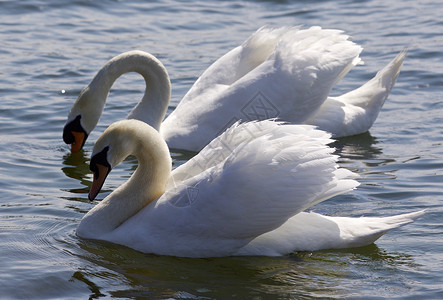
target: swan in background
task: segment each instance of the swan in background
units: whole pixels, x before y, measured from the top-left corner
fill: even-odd
[[[406,53],[402,52],[370,81],[357,89],[338,97],[328,97],[331,89],[350,69],[360,61],[359,55],[363,48],[353,43],[342,31],[312,27],[304,30],[296,27],[271,28],[263,26],[243,43],[214,62],[198,79],[171,114],[162,122],[166,113],[171,93],[171,87],[168,73],[160,61],[150,54],[140,51],[130,51],[114,57],[101,69],[91,82],[81,93],[71,109],[63,133],[63,138],[75,153],[82,148],[89,134],[95,127],[104,108],[109,91],[116,79],[126,72],[139,72],[147,82],[144,96],[126,118],[144,121],[160,132],[170,148],[194,151],[199,151],[232,124],[238,121],[248,121],[274,118],[291,123],[315,125],[337,137],[359,134],[367,131],[372,125],[391,90],[398,75]]]
[[[353,178],[355,174],[345,169],[338,168],[336,155],[331,155],[334,150],[326,145],[331,142],[329,134],[306,125],[285,125],[271,121],[236,123],[215,139],[194,157],[171,172],[171,160],[167,144],[156,130],[147,124],[137,120],[124,120],[112,124],[95,143],[90,166],[94,175],[89,197],[92,201],[97,195],[110,171],[129,155],[136,155],[139,165],[128,181],[115,190],[86,214],[77,228],[77,235],[82,238],[104,240],[124,245],[143,252],[186,257],[210,257],[248,255],[278,256],[301,250],[314,250],[363,246],[373,242],[388,231],[411,222],[422,215],[423,211],[383,218],[371,217],[359,218],[331,217],[303,211],[320,202],[353,189],[359,184]]]

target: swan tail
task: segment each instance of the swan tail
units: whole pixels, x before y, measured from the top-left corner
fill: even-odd
[[[333,221],[338,225],[340,232],[340,244],[338,248],[347,248],[365,246],[374,242],[390,230],[406,225],[413,222],[420,217],[424,215],[426,211],[422,209],[422,211],[387,217],[368,217],[354,218],[332,217],[327,217],[332,221]]]
[[[405,49],[397,55],[388,65],[381,70],[369,81],[360,87],[338,97],[329,97],[310,119],[306,120],[305,124],[317,125],[319,129],[331,132],[334,138],[359,134],[367,131],[371,128],[377,117],[385,101],[389,95],[399,74],[402,65],[407,53]]]
[[[361,107],[367,110],[372,109],[374,112],[374,121],[380,110],[391,91],[400,72],[404,60],[407,54],[407,50],[403,50],[386,66],[381,70],[369,81],[360,87],[336,98],[337,100],[357,106]]]
[[[256,255],[279,256],[298,251],[316,251],[330,249],[342,249],[366,246],[374,242],[388,231],[410,223],[424,215],[425,211],[419,211],[411,213],[387,217],[363,217],[359,218],[341,217],[331,217],[312,212],[302,212],[287,220],[283,225],[276,229],[261,235],[239,250],[237,255]]]

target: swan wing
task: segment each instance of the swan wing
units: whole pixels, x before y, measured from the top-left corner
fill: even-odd
[[[184,256],[211,256],[230,255],[260,235],[273,230],[285,223],[289,218],[309,207],[332,196],[346,192],[356,187],[358,183],[350,178],[354,173],[337,167],[337,157],[330,153],[334,150],[325,144],[330,143],[329,135],[310,126],[296,125],[278,125],[273,131],[247,142],[241,143],[227,155],[226,159],[167,190],[164,195],[120,227],[132,228],[131,224],[144,224],[139,236],[146,235],[146,229],[155,240],[141,245],[139,249],[148,252],[160,253]]]
[[[199,101],[196,98],[206,90],[211,89],[217,86],[229,86],[265,61],[272,52],[283,34],[289,31],[296,31],[297,27],[290,27],[272,28],[268,26],[264,26],[259,29],[246,40],[240,46],[236,47],[218,59],[209,67],[202,74],[180,102],[179,107],[188,102]]]
[[[233,63],[233,66],[243,65],[235,73],[230,66],[223,69],[219,65],[228,64],[229,59],[241,57],[242,48],[237,48],[213,68],[220,72],[213,81],[207,79],[212,71],[202,79],[202,83],[197,81],[195,89],[170,115],[162,125],[162,134],[171,148],[184,148],[198,151],[227,128],[238,120],[247,121],[277,118],[291,122],[300,123],[313,114],[326,99],[333,85],[357,63],[361,47],[348,40],[348,36],[337,30],[330,30],[312,27],[305,30],[291,29],[275,34],[271,47],[266,47],[266,54],[272,50],[265,60],[257,65],[265,55],[257,59],[250,59],[254,62],[246,63],[247,59],[243,58],[240,64]],[[223,70],[229,70],[229,74],[223,75]],[[247,53],[254,53],[258,51],[243,51]],[[256,45],[263,45],[259,43],[249,43]]]
[[[281,123],[271,120],[264,120],[259,122],[235,123],[227,129],[220,135],[215,138],[196,155],[185,163],[172,171],[170,179],[167,186],[167,190],[177,184],[195,176],[204,171],[225,161],[228,156],[232,154],[233,150],[240,146],[242,144],[246,144],[254,139],[270,133],[277,129]]]

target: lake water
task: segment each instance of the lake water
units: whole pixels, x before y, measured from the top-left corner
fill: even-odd
[[[262,299],[352,298],[443,299],[443,39],[442,2],[429,0],[377,1],[207,1],[193,2],[161,0],[155,1],[30,0],[18,1],[7,0],[0,2],[0,299],[85,299],[89,298],[144,299]],[[384,216],[427,209],[429,213],[414,223],[390,232],[372,245],[356,249],[297,253],[282,257],[242,257],[207,259],[188,259],[144,254],[124,247],[107,243],[81,240],[74,235],[76,227],[83,215],[97,203],[88,201],[87,194],[91,181],[88,164],[93,143],[110,122],[124,118],[144,92],[143,79],[130,74],[118,80],[111,93],[104,115],[86,143],[84,152],[73,156],[62,140],[62,131],[68,111],[81,90],[108,59],[126,50],[139,49],[153,53],[164,63],[171,77],[173,88],[170,112],[204,69],[218,57],[237,45],[263,24],[318,26],[343,29],[365,48],[362,57],[366,64],[353,69],[333,92],[338,95],[368,80],[407,45],[409,52],[396,85],[370,132],[335,142],[342,165],[360,174],[361,187],[346,195],[338,196],[315,207],[314,211],[335,216]],[[137,163],[129,158],[110,175],[100,199],[127,179]],[[188,153],[172,153],[176,166],[190,158]]]

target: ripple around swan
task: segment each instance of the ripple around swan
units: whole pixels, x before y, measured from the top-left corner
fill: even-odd
[[[278,298],[405,298],[442,299],[443,243],[441,239],[443,161],[442,138],[443,128],[441,90],[443,85],[441,4],[437,1],[277,1],[201,1],[185,4],[180,1],[96,1],[78,0],[48,1],[29,0],[25,1],[0,1],[0,62],[0,258],[2,269],[0,276],[0,298],[52,298],[75,299],[108,297],[123,298],[219,298],[223,299]],[[396,84],[370,133],[338,140],[334,145],[342,166],[359,173],[361,185],[349,194],[334,198],[315,207],[315,211],[331,215],[367,216],[388,215],[427,208],[429,212],[418,221],[384,236],[374,246],[338,251],[304,252],[281,258],[240,257],[213,259],[184,259],[143,254],[118,245],[77,239],[75,229],[82,216],[97,203],[86,199],[91,180],[88,164],[93,143],[108,124],[126,116],[143,92],[143,79],[130,75],[118,80],[97,129],[92,133],[82,153],[72,156],[60,137],[69,108],[103,63],[116,54],[133,49],[149,51],[161,59],[170,73],[173,89],[169,113],[205,68],[217,58],[242,41],[253,31],[263,24],[317,26],[343,29],[365,48],[361,56],[366,64],[353,69],[333,92],[337,94],[353,89],[372,76],[402,49],[408,46],[408,55]],[[112,173],[100,197],[104,196],[128,178],[138,163],[133,159],[128,159]],[[194,153],[172,152],[174,167],[184,164]]]

